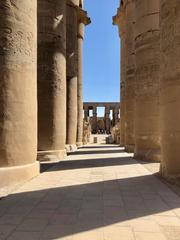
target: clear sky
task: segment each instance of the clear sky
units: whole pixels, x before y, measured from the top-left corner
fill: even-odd
[[[113,101],[119,101],[120,97],[120,42],[118,34],[118,28],[112,25],[112,18],[116,13],[119,6],[119,0],[84,0],[84,7],[88,14],[91,19],[92,23],[88,26],[86,26],[84,45],[83,77],[84,81],[84,87],[83,91],[84,97],[84,101],[104,101],[108,102]]]

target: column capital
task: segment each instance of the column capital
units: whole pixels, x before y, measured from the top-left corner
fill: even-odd
[[[125,9],[125,5],[126,1],[121,1],[121,5],[120,6],[117,10],[117,14],[113,17],[113,25],[117,25],[119,29],[119,33],[120,37],[123,37],[125,33],[126,29],[125,23],[126,24],[125,18],[126,14]]]
[[[91,23],[91,20],[89,16],[88,18],[88,14],[87,11],[86,11],[79,7],[78,10],[78,19],[79,23],[84,23],[82,24],[87,25]]]
[[[84,37],[84,26],[90,24],[91,22],[91,20],[88,16],[87,12],[82,9],[83,8],[78,8],[78,25],[79,23],[78,32],[78,38],[82,39],[83,41]]]

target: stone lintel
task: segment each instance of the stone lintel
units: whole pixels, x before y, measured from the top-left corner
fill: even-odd
[[[112,109],[116,108],[114,107],[120,108],[120,102],[85,102],[83,103],[84,109],[93,109],[93,107],[110,107]]]

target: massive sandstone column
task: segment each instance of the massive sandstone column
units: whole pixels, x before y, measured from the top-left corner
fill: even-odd
[[[135,123],[135,157],[138,159],[154,161],[160,161],[160,144],[159,121],[159,91],[160,69],[160,51],[159,16],[159,0],[136,0],[135,3],[136,27],[135,28],[135,41],[136,63],[136,100]]]
[[[68,0],[66,10],[67,8],[67,35],[66,33],[67,39],[67,92],[67,134],[66,143],[72,150],[76,149],[77,129],[77,106],[78,108],[77,101],[77,87],[78,81],[77,83],[78,71],[78,44],[77,40],[78,26],[78,16],[79,0]]]
[[[110,108],[111,107],[107,106],[105,108],[105,124],[106,134],[110,134]]]
[[[116,106],[113,110],[113,111],[114,125],[118,124],[119,114],[119,105],[117,108]]]
[[[161,0],[161,9],[160,13],[161,29],[161,64],[162,62],[161,71],[161,84],[160,82],[161,90],[161,116],[160,120],[162,141],[162,154],[161,169],[162,175],[171,179],[175,178],[175,179],[179,180],[180,174],[180,76],[180,61],[179,63],[180,55],[180,14],[180,4],[179,0]]]
[[[126,50],[125,45],[126,35],[125,16],[125,14],[124,1],[121,1],[121,5],[116,16],[114,17],[113,22],[114,24],[118,25],[119,29],[119,33],[121,41],[121,54],[120,58],[121,66],[121,74],[120,79],[121,77],[120,86],[120,128],[120,145],[123,146],[125,145],[125,88],[126,70]]]
[[[77,95],[78,107],[77,105],[78,110],[77,119],[78,117],[77,128],[77,146],[82,146],[83,144],[83,103],[83,78],[82,74],[83,52],[83,48],[84,30],[84,26],[90,23],[90,19],[87,16],[87,12],[86,12],[80,8],[79,7],[78,16],[78,82],[77,87],[78,87],[77,91]]]
[[[92,125],[92,131],[95,135],[97,132],[97,107],[95,106],[93,106],[93,112]]]
[[[84,121],[88,122],[89,114],[89,110],[88,106],[84,105]]]
[[[36,0],[24,1],[14,0],[13,4],[8,0],[0,1],[0,64],[1,68],[0,73],[0,187],[2,188],[10,184],[12,184],[32,178],[39,173],[39,164],[36,160],[37,148],[37,78],[36,74],[37,54],[37,36],[36,13],[37,9]]]
[[[45,158],[48,156],[54,155],[58,157],[59,159],[64,157],[66,133],[66,0],[38,0],[38,148]]]
[[[125,9],[126,15],[126,41],[125,39],[126,45],[126,77],[125,98],[125,147],[126,151],[130,152],[134,152],[135,139],[134,138],[134,123],[135,101],[135,63],[134,42],[134,24],[135,20],[134,16],[135,16],[134,12],[135,4],[135,0],[127,0],[126,3]]]

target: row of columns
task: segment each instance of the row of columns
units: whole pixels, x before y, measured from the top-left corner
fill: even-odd
[[[10,1],[6,0],[0,3],[0,64],[1,68],[0,77],[1,78],[0,85],[0,186],[4,186],[12,183],[31,178],[39,173],[39,165],[37,161],[37,151],[44,156],[55,156],[59,159],[65,156],[66,146],[78,146],[82,144],[83,130],[82,75],[82,43],[84,35],[84,26],[91,22],[86,13],[82,8],[82,0],[41,0],[21,1],[15,0],[12,5]]]
[[[170,179],[177,179],[180,174],[180,163],[179,158],[180,152],[179,147],[180,141],[179,126],[180,114],[179,110],[180,98],[179,89],[180,91],[179,77],[179,73],[180,41],[179,33],[180,7],[178,0],[124,0],[120,2],[120,7],[117,14],[114,18],[114,24],[118,25],[121,41],[121,132],[120,141],[122,146],[125,146],[126,150],[134,153],[135,158],[150,161],[161,161],[161,174]]]
[[[109,106],[105,106],[105,112],[104,116],[105,120],[105,128],[107,135],[108,133],[109,135],[111,126],[110,121],[110,111],[112,108],[113,112],[113,124],[114,126],[118,123],[119,119],[119,106],[113,107]],[[92,107],[93,111],[93,116],[92,120],[93,122],[92,131],[93,133],[97,133],[97,118],[98,120],[97,113],[97,108],[94,104],[94,106],[89,107],[88,105],[84,105],[84,120],[88,122],[89,115],[89,111],[91,107]]]

